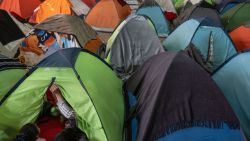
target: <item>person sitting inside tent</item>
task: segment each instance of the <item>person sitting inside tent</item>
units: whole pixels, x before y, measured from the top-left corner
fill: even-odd
[[[68,128],[58,134],[57,135],[54,140],[55,141],[88,141],[88,137],[87,139],[85,132],[84,134],[79,128]]]
[[[15,141],[47,141],[43,138],[41,138],[39,137],[40,131],[39,127],[35,124],[29,123],[27,124],[26,124],[20,129],[19,133],[14,140]]]
[[[51,141],[55,138],[57,134],[61,132],[65,129],[72,128],[77,128],[76,125],[75,113],[74,111],[63,98],[61,92],[56,84],[52,84],[50,88],[47,90],[46,94],[46,98],[48,102],[44,104],[43,111],[42,115],[40,115],[40,119],[38,121],[38,126],[40,127],[41,131],[41,132],[40,136],[45,138],[46,140]]]
[[[75,114],[73,110],[63,98],[61,92],[56,84],[53,84],[50,88],[50,90],[55,101],[58,108],[60,112],[67,120],[65,124],[65,128],[72,128],[76,127],[76,125]]]

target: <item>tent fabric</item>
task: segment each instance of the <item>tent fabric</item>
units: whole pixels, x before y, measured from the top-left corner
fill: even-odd
[[[142,5],[137,11],[136,14],[143,15],[149,17],[154,25],[158,34],[158,36],[163,37],[167,37],[170,29],[169,28],[169,24],[163,13],[161,9],[155,1],[152,2],[152,4],[146,4],[150,2],[145,1]]]
[[[250,48],[250,40],[249,42],[250,36],[250,23],[247,23],[237,28],[231,32],[229,34],[234,43],[237,48],[238,51],[242,51]]]
[[[160,41],[157,36],[155,31],[150,25],[148,22],[147,18],[137,15],[133,15],[129,17],[126,23],[121,23],[124,24],[124,25],[117,34],[117,36],[113,38],[114,43],[112,43],[110,51],[108,55],[107,60],[113,68],[118,75],[118,76],[124,80],[128,78],[136,69],[136,68],[149,58],[152,56],[161,52],[163,52],[163,48]],[[145,32],[140,32],[143,31]]]
[[[1,29],[0,36],[0,54],[10,58],[14,58],[17,52],[18,48],[19,45],[21,41],[25,36],[31,29],[30,27],[18,21],[12,16],[7,12],[3,10],[0,10],[0,31]]]
[[[94,140],[111,141],[122,140],[123,133],[124,111],[124,102],[122,94],[122,83],[116,76],[110,68],[105,62],[88,51],[77,48],[72,48],[68,49],[63,49],[53,53],[43,60],[35,67],[31,70],[11,89],[8,92],[0,102],[1,103],[0,114],[1,114],[0,121],[0,140],[9,139],[14,136],[21,127],[26,123],[35,122],[41,110],[44,94],[51,82],[55,82],[59,87],[64,98],[74,110],[76,114],[78,128],[85,132],[89,140]],[[61,64],[67,64],[67,66],[62,67]],[[107,81],[110,83],[103,83],[103,81]]]
[[[211,57],[212,71],[216,70],[219,66],[229,59],[229,58],[237,53],[235,48],[231,40],[228,35],[224,31],[222,28],[214,26],[210,19],[204,18],[203,19],[197,20],[192,19],[185,22],[181,25],[169,35],[167,39],[163,42],[164,47],[168,50],[184,50],[191,43],[200,51],[204,59],[207,60]]]
[[[247,0],[222,0],[224,1],[220,1],[222,2],[216,5],[216,9],[221,13],[223,13],[230,9],[237,4],[241,3]],[[232,6],[229,6],[230,5]]]
[[[223,124],[223,128],[221,129],[202,128],[200,127],[187,128],[187,129],[180,130],[168,136],[164,136],[164,137],[157,140],[158,141],[182,141],[186,140],[195,141],[200,141],[204,140],[205,137],[206,139],[206,141],[244,141],[240,131],[238,130],[233,130],[229,128],[226,124]]]
[[[101,54],[101,49],[103,45],[102,41],[99,38],[96,32],[87,24],[78,17],[64,14],[58,14],[53,16],[38,24],[33,28],[35,28],[34,33],[32,33],[28,36],[26,38],[22,43],[20,47],[19,46],[20,52],[19,59],[24,63],[30,66],[35,64],[42,58],[49,48],[57,49],[62,48],[77,47],[81,47],[93,52],[97,54]]]
[[[40,0],[1,0],[0,3],[0,9],[3,9],[9,12],[17,14],[18,16],[24,19],[25,19],[29,18],[32,14],[35,8],[41,3]]]
[[[33,28],[38,29],[46,30],[51,32],[55,32],[73,35],[76,36],[77,39],[82,47],[84,47],[88,41],[92,39],[96,39],[97,33],[85,22],[78,17],[64,14],[58,14],[56,15],[51,17],[43,21],[42,23],[38,24]]]
[[[249,66],[250,52],[246,51],[247,52],[241,53],[239,54],[226,63],[219,69],[214,73],[212,77],[213,79],[221,89],[238,118],[240,122],[242,128],[246,136],[247,140],[249,140],[250,138],[250,113],[248,109],[249,107],[250,92],[249,87],[250,81]]]
[[[225,28],[228,32],[230,32],[240,26],[244,23],[250,20],[250,15],[248,14],[250,11],[250,1],[245,1],[247,2],[237,4],[237,5],[225,12],[221,17],[222,22]]]
[[[72,9],[72,3],[68,0],[46,0],[41,4],[39,6],[34,12],[30,21],[32,23],[39,23],[48,18],[57,14],[65,14],[72,15],[73,13],[71,9]]]
[[[87,5],[81,0],[70,0],[70,1],[72,4],[72,9],[76,15],[80,16],[84,16],[87,15],[90,10],[90,7]]]
[[[188,57],[183,51],[179,52],[167,52],[156,55],[152,57],[143,64],[125,83],[125,88],[126,92],[132,92],[137,100],[136,106],[133,114],[138,120],[137,141],[149,141],[156,140],[174,133],[180,130],[192,127],[196,127],[222,129],[225,122],[230,129],[239,130],[239,122],[225,98],[223,94],[210,77],[203,69]],[[226,132],[230,134],[230,131]]]
[[[130,7],[122,0],[102,0],[96,4],[90,11],[86,17],[85,21],[95,29],[95,30],[100,31],[112,32],[119,23],[129,15],[130,15],[131,11]]]
[[[183,11],[174,21],[175,28],[176,27],[180,25],[186,21],[190,19],[197,19],[206,17],[212,20],[213,20],[213,22],[217,25],[222,27],[222,23],[221,23],[219,15],[217,11],[213,9],[209,8],[200,7],[197,3],[196,5],[194,5]]]
[[[24,34],[12,19],[9,14],[5,11],[4,10],[0,10],[0,31],[1,29],[0,36],[0,42],[4,45],[5,45],[10,42],[17,40],[24,37],[25,36]]]
[[[44,30],[34,30],[33,32],[24,39],[19,47],[19,53],[18,57],[20,61],[21,62],[29,66],[33,66],[33,65],[37,64],[37,62],[41,60],[49,49],[56,49],[65,48],[76,47],[80,48],[80,45],[79,45],[77,40],[76,39],[73,35],[63,34],[58,33],[54,32],[48,32]]]

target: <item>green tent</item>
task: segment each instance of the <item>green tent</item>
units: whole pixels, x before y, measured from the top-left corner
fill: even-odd
[[[52,82],[55,82],[59,87],[65,100],[67,101],[74,110],[76,114],[78,128],[85,132],[90,141],[121,141],[123,137],[124,111],[124,100],[122,94],[122,83],[120,79],[118,79],[110,67],[101,59],[86,50],[78,48],[67,48],[51,53],[33,68],[24,76],[19,80],[15,86],[6,93],[0,102],[0,140],[10,140],[24,124],[31,122],[35,122],[41,110],[44,100],[44,95],[47,89]]]
[[[221,18],[224,26],[227,31],[231,31],[243,24],[245,22],[249,21],[250,19],[250,0],[247,1],[242,3],[240,3],[238,4],[224,13]]]
[[[0,94],[0,99],[2,99],[3,95],[8,92],[9,88],[10,90],[26,72],[26,68],[25,65],[22,64],[17,62],[18,61],[14,59],[10,59],[3,57],[1,57],[0,60]]]

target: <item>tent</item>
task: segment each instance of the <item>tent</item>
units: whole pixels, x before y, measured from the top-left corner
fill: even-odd
[[[63,14],[58,14],[51,17],[39,24],[34,27],[34,33],[32,33],[28,36],[26,38],[23,42],[20,47],[20,53],[19,57],[22,62],[30,66],[36,64],[37,61],[40,60],[49,48],[61,48],[76,47],[80,47],[85,48],[97,54],[101,54],[101,51],[104,46],[102,42],[99,38],[95,31],[87,24],[83,20],[76,16],[67,15]]]
[[[41,3],[40,0],[1,0],[0,3],[0,9],[3,9],[14,14],[14,15],[18,15],[17,16],[22,18],[25,19],[29,18],[32,14],[35,8]]]
[[[107,60],[116,72],[117,72],[118,76],[124,80],[128,78],[136,69],[140,65],[150,57],[163,51],[163,48],[160,41],[157,36],[156,32],[151,23],[150,20],[145,17],[138,15],[131,15],[119,25],[112,35],[107,44]]]
[[[122,0],[101,0],[92,8],[86,17],[85,21],[95,29],[95,30],[100,31],[112,32],[119,23],[129,15],[130,15],[131,11],[130,7]]]
[[[241,50],[249,49],[250,47],[250,22],[246,23],[237,28],[231,32],[229,34],[236,47],[238,51],[243,51]]]
[[[184,7],[185,7],[186,4],[189,3],[193,5],[197,4],[201,2],[201,0],[172,0],[173,3],[175,8],[176,8],[177,11],[179,11]]]
[[[140,7],[137,11],[136,14],[143,15],[149,17],[155,26],[158,36],[163,37],[167,37],[169,32],[170,32],[170,26],[161,9],[158,4],[154,1],[145,1]]]
[[[171,0],[143,0],[144,4],[146,2],[144,1],[152,3],[156,2],[161,8],[166,18],[170,21],[171,21],[177,17],[177,13],[175,8]]]
[[[31,29],[18,21],[12,16],[7,12],[3,10],[0,10],[0,49],[0,54],[1,54],[9,58],[13,58],[15,55],[17,51],[18,47],[18,45],[25,36],[25,34]]]
[[[240,26],[245,22],[249,21],[250,19],[250,0],[247,1],[242,3],[240,3],[236,5],[232,8],[228,10],[224,13],[222,14],[221,19],[224,26],[227,31],[229,32]]]
[[[76,113],[77,125],[81,130],[85,132],[89,140],[116,141],[121,141],[123,137],[124,111],[124,101],[122,93],[122,83],[116,76],[108,65],[101,59],[92,53],[80,48],[69,48],[65,49],[62,49],[50,54],[24,76],[10,89],[8,91],[0,101],[0,140],[10,140],[25,123],[35,122],[41,110],[44,100],[44,96],[46,91],[52,82],[56,83],[59,87],[65,100],[66,100]]]
[[[33,14],[30,20],[28,21],[31,23],[39,23],[51,16],[58,14],[65,14],[72,15],[73,13],[71,9],[72,9],[72,3],[68,0],[45,0],[44,2],[37,7],[37,9],[35,9]]]
[[[222,0],[221,3],[220,2],[217,6],[216,4],[216,9],[222,14],[226,12],[228,10],[232,8],[236,5],[245,1],[247,0]]]
[[[250,114],[249,110],[250,90],[249,88],[250,82],[249,61],[250,57],[250,52],[246,51],[235,56],[230,60],[219,68],[213,75],[212,77],[213,79],[217,84],[223,92],[228,101],[238,118],[240,122],[242,128],[248,140],[250,139]]]
[[[4,57],[0,57],[0,89],[0,99],[2,99],[3,95],[3,94],[7,93],[9,89],[15,85],[18,81],[26,72],[26,67],[25,65],[18,62],[19,61],[15,59],[11,59]]]
[[[200,4],[196,4],[196,5],[191,6],[182,12],[174,21],[174,23],[175,27],[179,26],[181,24],[190,19],[197,19],[207,17],[211,19],[216,25],[221,26],[222,26],[222,22],[221,24],[219,13],[215,10],[210,8],[205,8],[198,5]]]
[[[196,20],[192,19],[185,22],[170,34],[166,40],[164,40],[163,44],[167,50],[183,50],[187,48],[190,43],[194,44],[194,45],[198,51],[200,51],[203,57],[206,61],[211,63],[212,67],[212,71],[219,67],[222,64],[232,56],[236,54],[236,50],[228,35],[224,31],[221,27],[219,27],[212,23],[212,21],[207,18],[201,18],[203,19]]]
[[[239,127],[239,122],[225,98],[223,94],[207,73],[198,65],[186,55],[183,51],[177,52],[168,51],[154,56],[147,60],[125,83],[125,92],[134,97],[135,103],[129,110],[131,114],[128,114],[128,121],[132,119],[132,134],[135,134],[133,141],[182,141],[186,140],[191,141],[197,140],[216,141],[243,141]],[[131,97],[129,100],[133,100]]]

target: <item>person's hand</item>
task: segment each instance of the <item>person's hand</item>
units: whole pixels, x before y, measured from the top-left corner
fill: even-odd
[[[52,84],[52,87],[51,85],[50,90],[54,98],[57,102],[62,100],[63,99],[61,95],[61,93],[57,85],[56,84]]]
[[[57,85],[53,84],[52,85],[50,88],[50,90],[52,94],[57,93],[61,92],[60,91]]]

